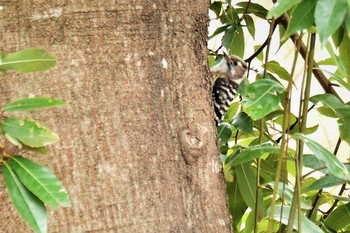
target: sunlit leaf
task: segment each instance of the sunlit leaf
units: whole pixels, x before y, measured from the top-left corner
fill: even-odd
[[[323,46],[326,44],[327,40],[336,30],[342,23],[345,17],[347,10],[347,0],[318,0],[316,5],[315,14],[315,21],[320,39],[321,43]]]
[[[342,205],[338,206],[338,208],[331,212],[324,222],[325,225],[330,228],[337,232],[342,230],[349,226],[350,226],[350,203],[349,203]]]
[[[285,226],[286,225],[288,224],[290,212],[291,210],[290,206],[284,206],[276,205],[274,211],[273,219],[278,222],[282,222]],[[323,233],[323,231],[313,222],[303,215],[301,215],[301,220],[302,232]],[[293,228],[298,231],[298,218],[296,218],[294,224],[293,223]],[[267,211],[269,213],[270,211],[270,207]]]
[[[326,165],[329,170],[329,172],[338,178],[343,180],[350,181],[350,175],[343,163],[334,155],[318,143],[314,141],[299,133],[294,133],[293,136],[298,139],[299,139],[304,142],[307,146],[313,153],[318,159],[324,161]]]
[[[14,206],[20,215],[34,231],[39,233],[43,232],[47,233],[47,219],[46,210],[44,204],[25,187],[18,178],[10,166],[5,162],[3,162],[3,175],[6,186],[11,200]]]
[[[293,10],[291,14],[289,23],[286,31],[282,38],[282,40],[286,40],[290,36],[297,32],[308,28],[314,24],[314,14],[317,1],[313,0],[307,0],[300,2]]]
[[[70,207],[70,203],[67,192],[66,192],[58,179],[48,169],[20,156],[11,156],[9,163],[12,169],[14,170],[18,177],[25,186],[42,201],[47,204],[55,208],[58,206],[66,207]]]
[[[264,80],[259,80],[253,83],[246,86],[245,87],[242,92],[242,100],[243,110],[255,121],[265,116],[271,112],[277,109],[280,103],[280,98],[274,94],[277,92],[282,92],[284,89],[282,85],[272,80],[262,79]]]
[[[254,146],[247,148],[241,151],[237,156],[232,156],[229,161],[228,159],[228,164],[232,166],[235,165],[248,162],[253,160],[261,156],[262,154],[267,153],[275,153],[279,151],[280,149],[279,147],[270,145],[268,144],[261,144],[263,145]]]
[[[25,145],[32,147],[43,147],[49,145],[58,141],[59,139],[58,135],[47,128],[41,125],[37,122],[30,120],[10,117],[3,120],[2,125],[3,131],[11,137],[16,139]]]
[[[55,66],[56,62],[54,57],[46,51],[41,49],[37,49],[33,48],[34,49],[27,49],[21,50],[4,57],[0,63],[0,70],[14,70],[20,72],[28,72],[43,71]]]
[[[233,119],[232,123],[235,127],[235,128],[244,132],[246,132],[252,134],[253,132],[253,122],[251,118],[244,112],[239,112]]]
[[[60,100],[53,99],[49,98],[37,97],[35,98],[27,98],[18,100],[5,105],[2,110],[2,111],[6,112],[21,111],[26,111],[42,109],[50,107],[60,106],[65,104],[65,102]]]
[[[278,1],[277,3],[274,7],[270,9],[267,15],[268,18],[277,18],[290,9],[295,5],[300,3],[302,1],[300,0],[289,1],[283,0],[285,1],[281,0],[283,1]]]
[[[318,101],[322,102],[324,106],[326,106],[332,110],[338,117],[338,125],[340,134],[340,138],[350,144],[350,106],[343,103],[336,97],[334,95],[328,94],[322,94],[314,96],[309,99],[313,102],[318,102]]]

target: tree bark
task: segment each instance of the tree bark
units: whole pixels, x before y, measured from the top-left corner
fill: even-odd
[[[1,105],[30,95],[51,97],[65,100],[70,104],[66,107],[31,113],[24,116],[37,119],[57,132],[61,138],[59,143],[51,146],[48,157],[27,153],[33,160],[46,166],[61,179],[70,196],[72,208],[48,209],[49,232],[230,232],[230,219],[226,204],[225,187],[218,155],[212,109],[209,82],[207,78],[206,44],[207,32],[207,1],[133,1],[121,0],[114,2],[105,0],[97,1],[24,1],[13,0],[2,3],[0,27],[2,51],[7,54],[22,49],[31,47],[44,48],[57,58],[57,67],[44,73],[22,74],[9,73],[1,76]],[[1,177],[0,196],[3,210],[0,216],[0,232],[30,232],[28,228],[15,211],[9,200]]]

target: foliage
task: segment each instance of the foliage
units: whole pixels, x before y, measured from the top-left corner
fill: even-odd
[[[208,57],[212,64],[220,48],[229,53],[244,57],[247,51],[255,51],[245,60],[250,66],[253,61],[260,63],[263,71],[255,74],[250,71],[248,79],[240,84],[239,91],[241,98],[232,105],[218,129],[218,135],[220,139],[220,150],[227,187],[229,209],[233,219],[232,226],[235,232],[350,232],[350,200],[347,186],[350,181],[350,165],[336,156],[341,143],[350,145],[350,106],[346,104],[333,87],[337,86],[349,95],[350,83],[350,0],[312,0],[270,1],[237,1],[211,0],[210,5],[211,20],[219,23],[217,29],[209,36],[209,40],[221,38],[221,46]],[[315,112],[315,107],[321,115],[337,119],[339,138],[333,153],[326,149],[317,141],[313,139],[311,134],[318,131],[318,125],[307,127],[311,112]],[[281,65],[283,60],[271,60],[270,43],[279,43],[279,50],[292,45],[294,52],[294,59],[290,71]],[[245,41],[255,41],[258,23],[266,25],[267,38],[263,44],[254,45]],[[297,85],[293,82],[296,80],[297,61],[299,53],[304,59],[302,83]],[[312,89],[311,80],[318,81],[326,92],[310,96]],[[328,57],[318,63],[313,59],[317,54],[316,45],[327,51]],[[294,88],[301,91],[299,99],[290,99]],[[299,106],[297,113],[292,113],[291,106]],[[325,135],[331,139],[334,135]]]
[[[15,208],[20,215],[35,232],[47,232],[47,217],[45,204],[55,208],[59,206],[64,207],[70,207],[70,203],[68,195],[58,179],[46,168],[16,153],[11,151],[10,145],[5,143],[4,145],[0,145],[1,155],[0,161],[2,165],[2,172],[9,196]],[[64,101],[48,98],[37,97],[33,98],[27,98],[18,100],[3,106],[1,114],[0,129],[1,134],[12,144],[23,150],[24,149],[33,150],[40,153],[45,153],[47,146],[58,141],[59,138],[57,134],[41,124],[33,120],[9,116],[7,114],[18,111],[31,111],[64,105]],[[56,62],[52,55],[41,49],[25,49],[6,56],[1,54],[0,69],[3,73],[11,70],[22,72],[44,71],[54,66]]]

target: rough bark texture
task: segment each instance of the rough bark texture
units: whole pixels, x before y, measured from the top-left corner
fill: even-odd
[[[49,156],[28,155],[37,162],[46,165],[61,179],[71,198],[73,208],[49,210],[49,232],[230,232],[230,220],[226,204],[225,188],[216,146],[215,130],[210,101],[209,83],[207,79],[206,45],[207,25],[207,1],[200,0],[192,1],[139,1],[121,0],[114,2],[108,0],[100,1],[12,1],[2,2],[0,27],[2,51],[7,54],[23,48],[34,47],[44,48],[54,54],[58,62],[57,66],[48,72],[31,74],[13,74],[1,75],[0,104],[32,95],[53,97],[69,101],[69,107],[27,114],[57,131],[61,138],[59,143],[50,147]],[[0,196],[2,208],[0,219],[0,232],[29,232],[28,228],[18,216],[8,199],[1,177]]]

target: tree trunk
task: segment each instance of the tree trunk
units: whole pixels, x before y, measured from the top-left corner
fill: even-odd
[[[225,188],[217,150],[209,83],[207,76],[206,45],[207,31],[207,1],[200,0],[190,1],[133,1],[121,0],[113,2],[107,0],[95,1],[12,1],[2,3],[0,28],[2,51],[7,54],[25,48],[33,47],[44,48],[57,58],[57,67],[46,72],[31,74],[1,74],[1,104],[31,95],[53,97],[69,102],[67,107],[32,113],[25,115],[37,119],[57,132],[61,138],[59,143],[51,146],[48,156],[28,154],[33,160],[48,167],[61,179],[73,203],[71,208],[48,209],[49,232],[230,232],[230,219],[226,204]],[[9,200],[1,177],[0,195],[2,206],[0,232],[30,232],[28,228],[15,211]]]

